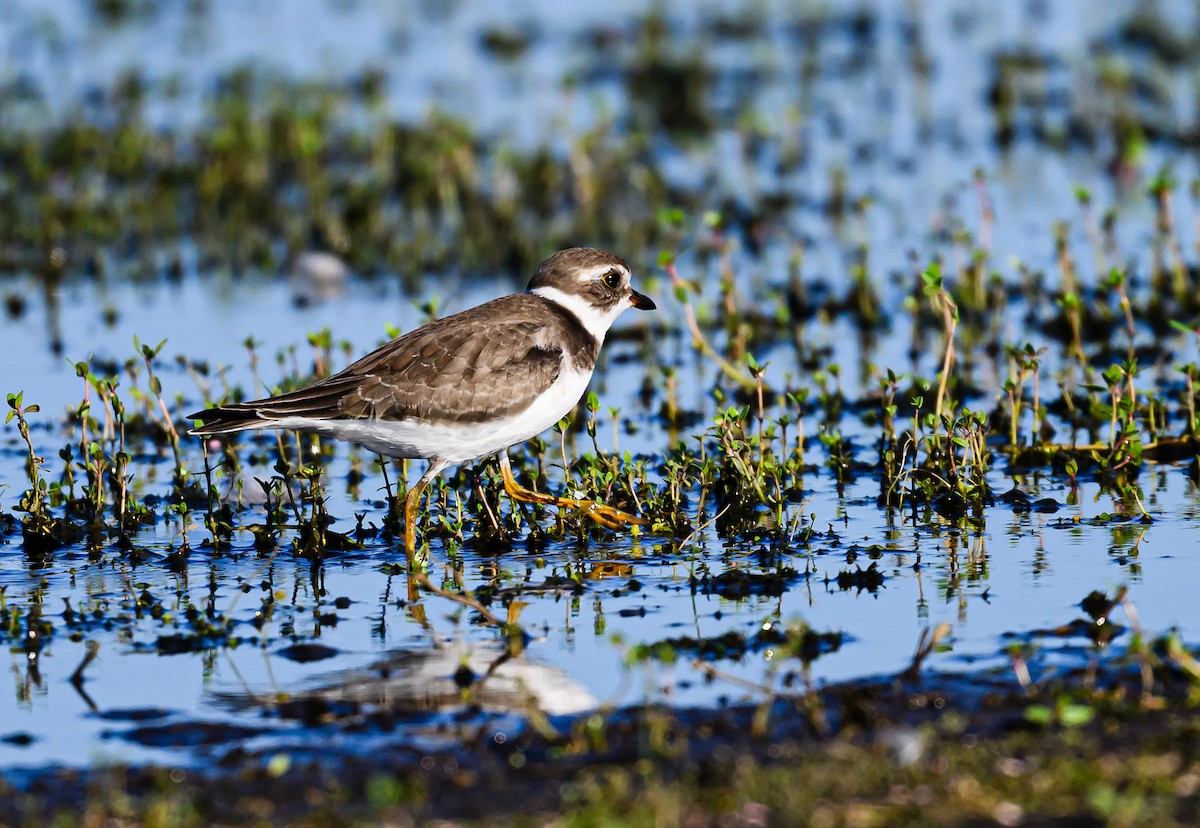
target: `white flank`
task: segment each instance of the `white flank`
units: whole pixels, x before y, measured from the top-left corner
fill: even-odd
[[[441,458],[453,465],[490,455],[534,437],[559,421],[573,408],[585,392],[592,373],[564,370],[554,384],[536,399],[527,409],[505,417],[481,423],[434,424],[414,421],[354,420],[324,420],[301,417],[289,417],[262,423],[261,427],[300,430],[360,444],[372,451],[392,457],[407,458]]]
[[[606,333],[619,315],[632,306],[628,295],[606,310],[601,310],[580,296],[566,293],[554,287],[544,286],[533,289],[532,293],[546,298],[571,312],[596,339],[598,346],[603,343]]]

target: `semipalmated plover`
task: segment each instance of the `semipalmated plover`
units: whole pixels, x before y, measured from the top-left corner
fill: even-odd
[[[304,388],[266,399],[214,407],[189,415],[202,423],[189,433],[206,436],[258,429],[294,429],[353,442],[389,457],[429,460],[429,467],[405,498],[405,544],[410,560],[415,552],[415,514],[420,497],[428,483],[446,467],[497,454],[507,494],[518,500],[578,509],[608,528],[645,521],[613,507],[591,501],[555,497],[525,489],[515,482],[506,449],[533,437],[558,422],[576,405],[588,386],[605,334],[626,308],[655,309],[654,301],[631,288],[629,265],[609,251],[573,247],[553,254],[538,268],[525,293],[505,296],[431,323],[396,338],[336,374]]]

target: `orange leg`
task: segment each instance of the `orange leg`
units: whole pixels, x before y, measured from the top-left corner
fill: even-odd
[[[416,561],[416,527],[417,513],[421,497],[430,482],[448,465],[444,460],[434,459],[420,479],[408,492],[405,502],[405,548],[408,561],[410,566]]]
[[[602,526],[614,530],[630,524],[643,526],[649,522],[642,518],[596,501],[552,496],[527,489],[518,484],[512,472],[507,452],[500,452],[498,456],[506,493],[515,500],[578,510]]]

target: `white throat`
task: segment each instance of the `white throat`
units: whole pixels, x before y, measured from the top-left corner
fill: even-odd
[[[615,319],[626,309],[631,306],[628,299],[622,300],[606,310],[599,309],[580,296],[566,293],[554,287],[544,286],[533,289],[531,292],[549,300],[569,311],[578,318],[585,328],[596,340],[598,346],[603,343],[605,336]]]

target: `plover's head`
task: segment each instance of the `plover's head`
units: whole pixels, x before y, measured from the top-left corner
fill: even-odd
[[[577,317],[593,336],[602,341],[607,331],[617,316],[630,307],[651,311],[657,306],[650,298],[634,290],[631,285],[631,273],[627,264],[619,257],[607,251],[590,248],[569,248],[555,253],[543,262],[529,284],[528,291],[548,299],[565,308]]]

